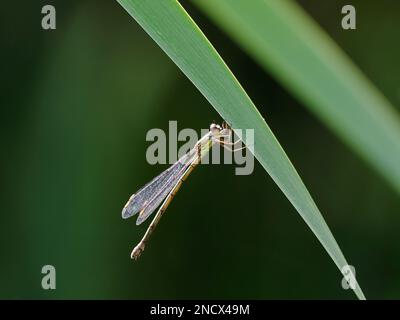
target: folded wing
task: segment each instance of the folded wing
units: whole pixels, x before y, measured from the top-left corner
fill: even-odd
[[[190,164],[194,157],[196,153],[190,152],[184,156],[166,170],[157,176],[131,196],[127,203],[124,207],[122,211],[122,217],[125,219],[130,217],[136,214],[151,203],[154,203],[153,199],[157,197],[160,193],[164,194],[165,189],[168,188],[171,183],[171,179],[173,180],[174,177],[179,176],[180,172]],[[169,193],[167,192],[164,197]],[[174,187],[172,186],[170,190]],[[161,198],[160,202],[163,200]]]
[[[165,184],[159,191],[158,193],[153,196],[153,197],[140,212],[136,222],[137,226],[138,225],[145,221],[157,208],[182,178],[189,167],[192,163],[196,157],[193,157],[190,162],[186,162],[184,166],[182,166],[179,172],[175,175],[171,176]]]

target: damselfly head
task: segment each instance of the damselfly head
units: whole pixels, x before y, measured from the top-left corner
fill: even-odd
[[[219,132],[223,129],[222,128],[220,125],[213,123],[210,126],[210,132],[211,130],[212,134],[216,134],[221,133]]]

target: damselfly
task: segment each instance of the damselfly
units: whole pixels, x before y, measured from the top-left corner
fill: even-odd
[[[148,240],[165,211],[182,184],[196,166],[200,163],[202,158],[206,155],[215,144],[219,144],[233,152],[245,148],[243,147],[235,149],[232,147],[241,141],[239,140],[234,143],[226,140],[232,136],[232,129],[225,124],[221,126],[214,123],[210,125],[210,131],[202,137],[189,152],[182,156],[179,160],[132,195],[122,210],[122,217],[125,219],[139,213],[136,223],[138,225],[143,222],[159,207],[158,211],[149,226],[146,232],[141,240],[131,253],[131,258],[137,259],[143,251]]]

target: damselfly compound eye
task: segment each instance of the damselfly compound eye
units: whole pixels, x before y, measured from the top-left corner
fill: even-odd
[[[210,131],[215,134],[216,133],[220,132],[222,129],[222,127],[220,125],[213,123],[210,126]]]

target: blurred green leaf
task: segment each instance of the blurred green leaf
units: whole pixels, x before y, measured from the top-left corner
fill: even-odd
[[[25,223],[23,235],[23,245],[20,249],[13,245],[11,249],[24,255],[22,261],[15,266],[12,259],[10,265],[16,277],[7,287],[0,278],[5,297],[13,294],[24,299],[43,298],[83,299],[88,297],[102,299],[124,294],[137,299],[142,294],[118,284],[135,280],[129,255],[132,238],[131,225],[121,223],[120,208],[134,187],[147,177],[141,172],[130,172],[144,160],[143,153],[138,158],[138,150],[144,150],[145,141],[142,136],[135,134],[135,129],[143,130],[154,123],[154,114],[162,112],[162,102],[169,94],[176,75],[174,68],[165,64],[160,53],[146,48],[151,47],[140,33],[133,33],[127,28],[117,35],[112,36],[114,46],[110,46],[107,32],[121,30],[112,20],[102,21],[87,3],[81,3],[65,24],[63,33],[57,44],[47,51],[46,62],[37,81],[32,82],[35,89],[30,104],[31,117],[22,141],[21,154],[15,161],[21,161],[19,168],[12,171],[12,181],[19,181],[16,194],[23,194],[25,201],[18,203],[17,218]],[[57,280],[57,291],[42,290],[39,282],[35,282],[43,264],[50,260],[63,276]],[[150,68],[141,62],[144,58],[154,60]],[[126,246],[112,246],[110,239]],[[135,41],[127,44],[125,40],[127,36]],[[131,73],[132,69],[138,76],[132,80]],[[141,275],[145,277],[147,270],[141,270]],[[117,263],[119,272],[112,271]],[[15,228],[10,226],[10,232],[15,233]],[[25,204],[29,202],[29,215]],[[136,50],[139,44],[143,51]],[[149,87],[153,90],[143,90]]]
[[[340,137],[355,151],[382,174],[395,189],[400,192],[400,118],[396,111],[382,95],[326,34],[294,1],[242,0],[218,0],[192,0],[203,10],[267,70],[272,72],[274,76]]]
[[[340,270],[347,263],[340,249],[318,209],[298,174],[270,129],[248,96],[229,69],[201,31],[190,17],[177,1],[173,0],[157,1],[129,0],[117,0],[166,53],[193,83],[228,123],[234,128],[253,128],[255,133],[255,150],[252,150],[256,157],[300,214],[314,233]],[[365,298],[361,290],[357,285],[355,292],[360,299]]]

